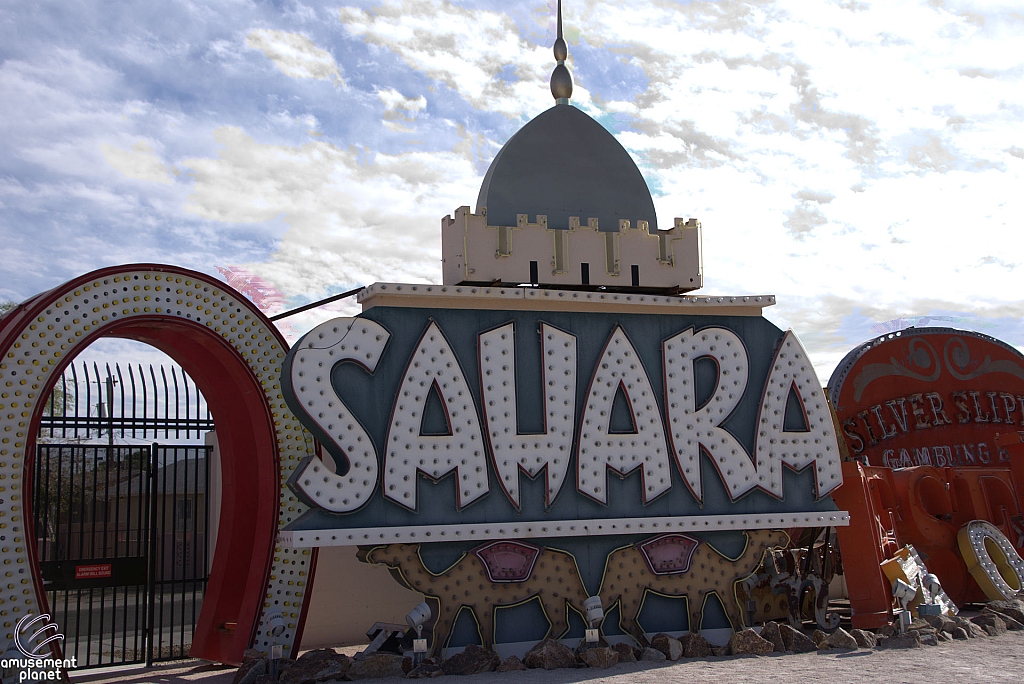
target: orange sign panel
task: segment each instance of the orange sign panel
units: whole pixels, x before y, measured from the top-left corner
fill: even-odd
[[[863,344],[848,354],[832,376],[829,392],[851,455],[872,465],[899,468],[915,466],[953,467],[987,467],[1007,464],[1008,453],[996,444],[996,435],[1024,430],[1024,356],[1011,346],[979,333],[938,328],[905,331]]]

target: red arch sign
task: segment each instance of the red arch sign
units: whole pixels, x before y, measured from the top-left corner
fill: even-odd
[[[44,403],[68,362],[97,337],[121,337],[147,343],[167,353],[191,375],[206,398],[217,423],[224,477],[221,522],[206,596],[194,635],[191,656],[236,664],[249,646],[264,650],[281,643],[287,656],[298,643],[315,560],[310,551],[276,546],[278,531],[306,509],[285,486],[287,477],[312,448],[312,440],[285,405],[280,386],[281,366],[289,347],[269,320],[238,292],[209,276],[171,266],[139,264],[108,268],[90,273],[28,300],[0,318],[0,492],[0,554],[18,583],[0,583],[0,595],[6,608],[0,622],[9,640],[20,617],[46,612],[46,598],[38,571],[31,511],[31,461]],[[272,636],[262,616],[279,612],[287,625],[283,634]]]

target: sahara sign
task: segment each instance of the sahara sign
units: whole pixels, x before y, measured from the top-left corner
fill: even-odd
[[[958,467],[990,466],[1007,463],[1006,451],[995,444],[997,434],[1017,432],[1024,423],[1024,357],[1012,347],[993,338],[973,332],[938,328],[905,331],[869,342],[851,351],[833,374],[830,393],[852,456],[865,458],[869,464],[895,468],[915,466]]]
[[[334,319],[315,328],[291,350],[284,368],[285,400],[338,464],[311,457],[291,476],[291,488],[314,509],[288,528],[295,546],[455,539],[616,534],[653,531],[750,529],[844,524],[826,495],[841,483],[838,449],[824,393],[798,339],[759,316],[761,304],[699,306],[696,299],[632,296],[624,314],[580,303],[543,310],[514,310],[509,298],[524,297],[524,290],[472,288],[475,298],[456,294],[470,288],[437,288],[445,297],[403,297],[404,306],[376,305],[355,318]],[[376,300],[387,305],[386,285],[376,285]]]

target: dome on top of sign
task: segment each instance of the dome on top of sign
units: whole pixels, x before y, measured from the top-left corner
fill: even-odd
[[[560,1],[558,7],[558,33],[553,50],[556,62],[549,84],[556,105],[527,122],[497,153],[483,180],[474,210],[464,205],[441,219],[442,269],[444,285],[476,285],[625,292],[673,296],[702,287],[701,224],[696,217],[674,217],[664,230],[659,227],[650,190],[630,154],[603,125],[569,103],[573,90],[572,77],[565,64],[569,49],[562,36]]]
[[[486,173],[477,200],[476,213],[486,213],[488,225],[516,227],[518,214],[526,214],[529,221],[536,221],[536,215],[546,215],[548,228],[568,229],[571,217],[577,217],[584,226],[595,218],[601,231],[617,231],[622,220],[627,220],[634,227],[644,220],[653,232],[658,227],[650,191],[634,161],[613,135],[595,120],[569,103],[573,88],[571,75],[565,65],[569,50],[562,36],[561,5],[559,1],[556,40],[554,47],[556,65],[549,84],[557,105],[534,118],[509,139],[495,157]]]
[[[570,104],[557,104],[526,124],[498,152],[484,178],[477,201],[476,213],[486,212],[489,225],[516,226],[518,214],[526,214],[531,222],[536,220],[536,215],[547,215],[549,228],[567,229],[570,216],[576,216],[584,226],[592,218],[597,218],[599,230],[617,230],[621,219],[629,220],[632,226],[647,220],[652,231],[658,227],[651,192],[634,161],[612,134],[588,115]]]

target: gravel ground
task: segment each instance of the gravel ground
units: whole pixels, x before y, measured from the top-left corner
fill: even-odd
[[[937,684],[955,681],[959,684],[1006,682],[1021,682],[1024,671],[1024,632],[1011,632],[1000,636],[943,643],[937,646],[906,650],[874,651],[864,649],[846,652],[834,651],[805,654],[774,654],[766,656],[736,656],[655,664],[642,663],[622,664],[606,670],[584,669],[547,671],[535,670],[458,677],[459,684],[565,684],[576,682],[593,682],[597,684],[689,684],[693,682],[719,682],[733,684],[748,682],[789,682],[796,684],[807,682],[883,682],[890,684],[930,682]],[[74,682],[85,684],[230,684],[235,669],[190,663],[167,666],[157,669],[71,675]],[[382,684],[403,681],[396,678],[379,680]]]

